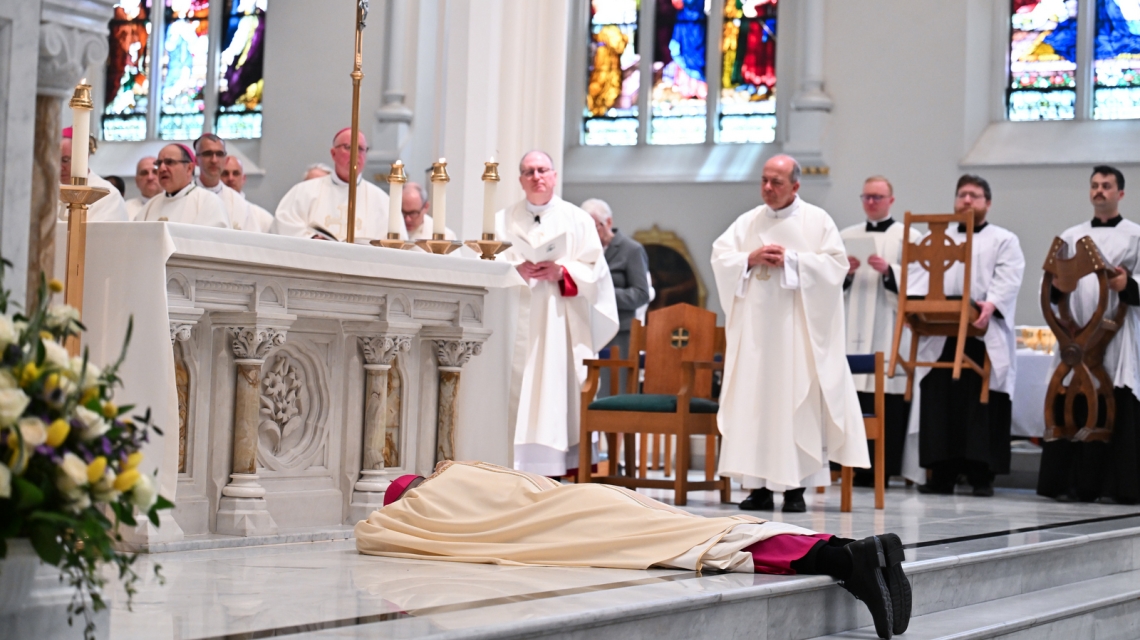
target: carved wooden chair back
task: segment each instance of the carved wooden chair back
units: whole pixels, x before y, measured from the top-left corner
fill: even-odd
[[[682,369],[681,362],[686,360],[709,361],[713,359],[717,328],[715,313],[681,302],[652,312],[647,316],[644,394],[677,394],[682,386]],[[692,397],[709,398],[711,394],[711,371],[701,370],[696,373]]]

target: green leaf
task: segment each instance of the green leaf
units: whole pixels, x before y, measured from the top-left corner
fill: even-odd
[[[43,502],[44,498],[43,492],[32,483],[20,476],[13,478],[18,497],[17,504],[17,510],[22,511],[26,511],[34,508]]]
[[[58,566],[64,556],[64,549],[58,538],[55,528],[45,523],[40,523],[30,526],[30,542],[41,559],[52,566]]]
[[[28,518],[29,521],[37,522],[54,523],[67,527],[73,528],[78,524],[75,519],[60,513],[44,511],[34,511]]]
[[[156,527],[160,527],[160,523],[158,514],[156,509],[153,506],[147,515],[151,523]]]
[[[153,511],[165,509],[170,509],[174,507],[174,503],[160,495],[157,498],[152,510]]]
[[[120,521],[129,526],[137,526],[137,522],[134,517],[132,512],[133,510],[130,505],[125,505],[119,502],[113,502],[112,506]]]

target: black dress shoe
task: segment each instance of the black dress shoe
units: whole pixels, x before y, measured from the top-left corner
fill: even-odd
[[[894,616],[891,596],[884,573],[887,566],[886,556],[882,543],[878,537],[873,536],[852,543],[843,548],[851,555],[852,569],[850,576],[841,583],[844,589],[867,606],[872,616],[877,635],[885,640],[889,640],[893,635]]]
[[[918,492],[922,494],[931,495],[954,495],[954,489],[953,485],[947,486],[942,486],[930,482],[918,486]]]
[[[738,505],[741,510],[756,511],[774,511],[774,495],[772,491],[765,488],[752,490],[749,496]]]
[[[893,618],[892,630],[896,634],[903,634],[907,630],[911,616],[912,604],[912,592],[910,583],[901,566],[905,558],[903,546],[897,534],[885,534],[878,537],[882,545],[887,566],[882,570],[891,597]]]
[[[807,508],[804,498],[805,488],[789,490],[784,492],[784,500],[782,508],[782,512],[789,513],[801,513],[806,512]]]
[[[992,482],[986,484],[973,486],[972,495],[978,497],[992,497],[994,494],[994,487]]]

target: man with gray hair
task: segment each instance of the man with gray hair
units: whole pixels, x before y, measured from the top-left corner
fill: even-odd
[[[619,319],[619,331],[606,347],[620,347],[622,357],[628,357],[630,346],[630,325],[638,309],[650,301],[650,286],[648,276],[648,260],[645,250],[638,242],[623,234],[613,225],[612,209],[604,200],[590,199],[582,203],[581,208],[593,218],[609,269],[613,283]],[[604,370],[598,397],[609,396],[609,370]]]
[[[425,191],[422,186],[414,182],[409,182],[404,185],[402,200],[402,213],[410,242],[421,239],[432,239],[434,219],[427,213],[431,205],[427,200]],[[445,227],[445,240],[456,240],[457,236],[451,229]]]
[[[736,479],[752,493],[739,506],[745,510],[773,510],[773,492],[784,492],[784,512],[806,512],[805,487],[830,485],[830,460],[849,467],[866,468],[870,466],[862,413],[845,352],[843,284],[850,268],[838,228],[827,212],[798,198],[800,167],[792,157],[779,154],[764,163],[761,192],[765,204],[745,213],[713,244],[712,263],[719,298],[726,317],[725,369],[717,419],[723,439],[718,473]]]
[[[213,193],[223,201],[232,229],[259,232],[266,232],[272,222],[272,216],[267,221],[251,211],[250,206],[243,195],[223,182],[222,175],[227,157],[227,149],[225,141],[215,134],[207,133],[200,136],[194,143],[194,150],[198,158],[198,175],[196,179],[197,186]]]

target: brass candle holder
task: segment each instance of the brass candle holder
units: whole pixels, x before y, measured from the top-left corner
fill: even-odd
[[[469,240],[464,243],[475,252],[484,260],[494,260],[495,256],[511,246],[511,242],[497,241],[495,232],[483,233],[481,240]],[[494,188],[500,180],[497,162],[490,161],[485,163],[485,170],[481,178],[484,183],[484,203],[485,211],[493,205]]]
[[[458,241],[446,240],[444,234],[434,232],[431,239],[421,239],[415,241],[415,245],[428,252],[440,255],[446,255],[460,248],[464,244]],[[441,161],[432,163],[432,171],[430,175],[430,182],[440,184],[449,182],[450,178],[446,170],[446,162]],[[433,186],[433,197],[438,202],[432,206],[442,207],[442,193],[437,197]]]
[[[375,239],[370,241],[370,245],[394,249],[410,250],[415,247],[415,244],[406,240],[401,238],[399,233],[388,232],[386,238],[380,239]],[[403,184],[407,182],[407,177],[402,163],[392,163],[390,171],[387,180],[389,184]]]

